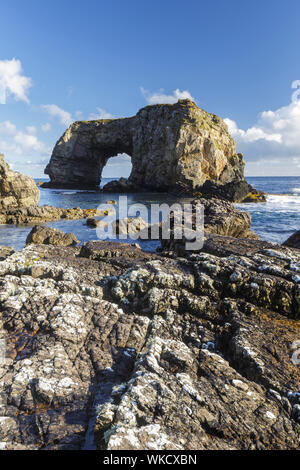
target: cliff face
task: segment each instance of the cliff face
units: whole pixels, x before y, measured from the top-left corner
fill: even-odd
[[[199,108],[191,100],[181,100],[173,105],[154,105],[143,108],[134,117],[122,119],[74,122],[56,144],[50,161],[45,170],[50,177],[52,187],[87,187],[100,185],[102,171],[109,158],[121,153],[127,153],[132,158],[132,172],[127,182],[114,187],[113,189],[134,190],[145,189],[161,191],[179,189],[188,192],[201,188],[207,182],[212,182],[221,187],[232,182],[245,182],[243,174],[244,162],[241,154],[237,155],[235,142],[222,119]],[[248,186],[243,192],[248,193]]]
[[[0,209],[17,208],[22,208],[32,206],[36,206],[40,198],[40,193],[33,179],[28,176],[12,171],[4,159],[4,155],[0,154]]]

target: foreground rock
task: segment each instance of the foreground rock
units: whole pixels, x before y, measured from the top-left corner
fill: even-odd
[[[15,208],[33,206],[37,205],[40,198],[40,193],[33,179],[28,176],[12,171],[4,159],[4,155],[0,154],[0,210],[4,210],[8,208]]]
[[[28,235],[26,241],[26,245],[31,244],[37,244],[41,245],[44,244],[48,245],[65,246],[76,245],[80,242],[73,233],[66,233],[61,230],[53,228],[41,226],[35,226]]]
[[[195,212],[199,206],[203,206],[204,212],[204,230],[206,234],[214,234],[238,238],[253,239],[258,240],[259,236],[250,230],[251,222],[251,217],[249,213],[245,211],[241,211],[235,208],[233,204],[227,201],[224,201],[213,198],[209,199],[202,198],[192,201],[193,225],[193,230],[196,230],[195,221]],[[161,246],[163,251],[170,251],[180,256],[185,254],[186,237],[176,239],[174,233],[174,214],[170,219],[170,230],[169,239],[161,239]]]
[[[96,187],[100,184],[102,171],[109,158],[124,152],[132,157],[132,171],[128,180],[121,178],[119,182],[113,182],[104,187],[104,191],[121,192],[153,190],[158,191],[175,191],[189,194],[196,190],[200,190],[208,182],[214,183],[209,192],[215,194],[226,195],[225,199],[240,201],[249,195],[253,189],[244,181],[244,162],[241,154],[237,154],[235,141],[229,134],[227,126],[222,119],[199,108],[191,100],[179,100],[176,104],[146,106],[132,118],[89,121],[78,121],[71,125],[57,143],[45,171],[50,177],[51,182],[46,185],[50,187]],[[226,185],[230,183],[238,184],[244,182],[238,191],[226,191]]]
[[[12,254],[14,253],[14,251],[12,247],[8,246],[0,245],[0,261],[2,261]]]
[[[292,234],[283,244],[283,246],[287,246],[288,247],[300,249],[300,230]]]
[[[87,448],[110,449],[298,449],[300,434],[300,366],[293,360],[300,329],[300,251],[253,240],[236,239],[212,234],[202,252],[175,259],[147,253],[134,246],[102,242],[90,242],[81,248],[31,245],[0,262],[0,300],[1,316],[0,337],[6,340],[7,359],[0,367],[1,394],[0,421],[1,449],[78,449]],[[215,254],[205,252],[217,245],[220,250]]]

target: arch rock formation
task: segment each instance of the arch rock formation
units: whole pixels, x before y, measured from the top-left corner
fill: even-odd
[[[244,179],[244,163],[242,154],[237,154],[235,141],[228,132],[227,126],[222,119],[199,108],[191,100],[180,100],[175,104],[162,104],[147,106],[141,109],[135,116],[127,118],[86,121],[77,121],[71,125],[57,143],[45,171],[50,177],[49,187],[80,188],[91,188],[99,186],[103,169],[109,158],[121,153],[125,153],[132,157],[132,170],[128,180],[122,178],[107,185],[102,189],[109,191],[172,191],[190,195],[197,192],[216,194],[223,198],[238,201],[248,196],[253,190]]]

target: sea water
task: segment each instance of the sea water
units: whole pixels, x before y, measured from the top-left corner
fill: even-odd
[[[251,228],[264,240],[281,243],[295,231],[300,229],[300,177],[248,177],[247,181],[257,189],[265,191],[267,195],[267,203],[236,204],[237,208],[247,211],[251,214],[252,220]],[[41,188],[40,205],[48,204],[56,207],[69,208],[75,207],[88,208],[95,208],[111,199],[118,199],[119,194],[109,193],[102,193],[98,191],[53,189]],[[68,232],[73,232],[82,243],[91,240],[97,239],[96,230],[87,226],[84,220],[59,220],[45,225],[58,228]],[[26,238],[32,227],[28,226],[0,225],[0,244],[12,246],[16,249],[22,249],[25,244]],[[141,203],[149,207],[153,203],[171,203],[176,202],[176,198],[166,194],[156,193],[136,193],[128,195],[128,204]],[[155,251],[160,242],[156,241],[138,241],[142,248],[148,251]],[[114,179],[103,178],[102,185]]]

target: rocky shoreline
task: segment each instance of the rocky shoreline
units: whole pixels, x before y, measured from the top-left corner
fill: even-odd
[[[174,233],[174,213],[170,219],[170,239],[161,241],[160,252],[146,253],[137,245],[95,241],[79,245],[75,236],[40,224],[59,219],[86,219],[87,225],[95,228],[102,220],[96,210],[64,209],[38,205],[39,191],[32,179],[11,171],[2,157],[0,163],[0,223],[36,225],[27,237],[27,246],[21,251],[0,247],[0,449],[13,450],[95,449],[125,450],[241,450],[298,449],[300,436],[300,263],[299,234],[294,234],[283,246],[261,241],[251,229],[250,214],[236,209],[231,201],[240,200],[241,194],[259,201],[261,196],[242,179],[218,183],[219,199],[204,191],[192,199],[192,214],[200,204],[204,209],[204,246],[195,252],[185,250],[185,239],[177,240]],[[222,138],[233,145],[222,122],[205,115],[222,133]],[[115,221],[120,232],[133,223],[132,218]],[[238,157],[226,171],[226,175],[236,174],[234,164],[242,159]],[[135,219],[148,234],[150,227]],[[205,186],[218,184],[212,180]]]
[[[299,340],[300,322],[300,251],[260,241],[208,235],[202,252],[178,257],[175,253],[149,254],[134,246],[105,242],[90,242],[81,247],[66,247],[31,245],[0,262],[1,337],[7,343],[7,358],[1,367],[1,448],[6,449],[124,449],[298,449],[300,434],[300,368],[292,360],[295,342]]]

